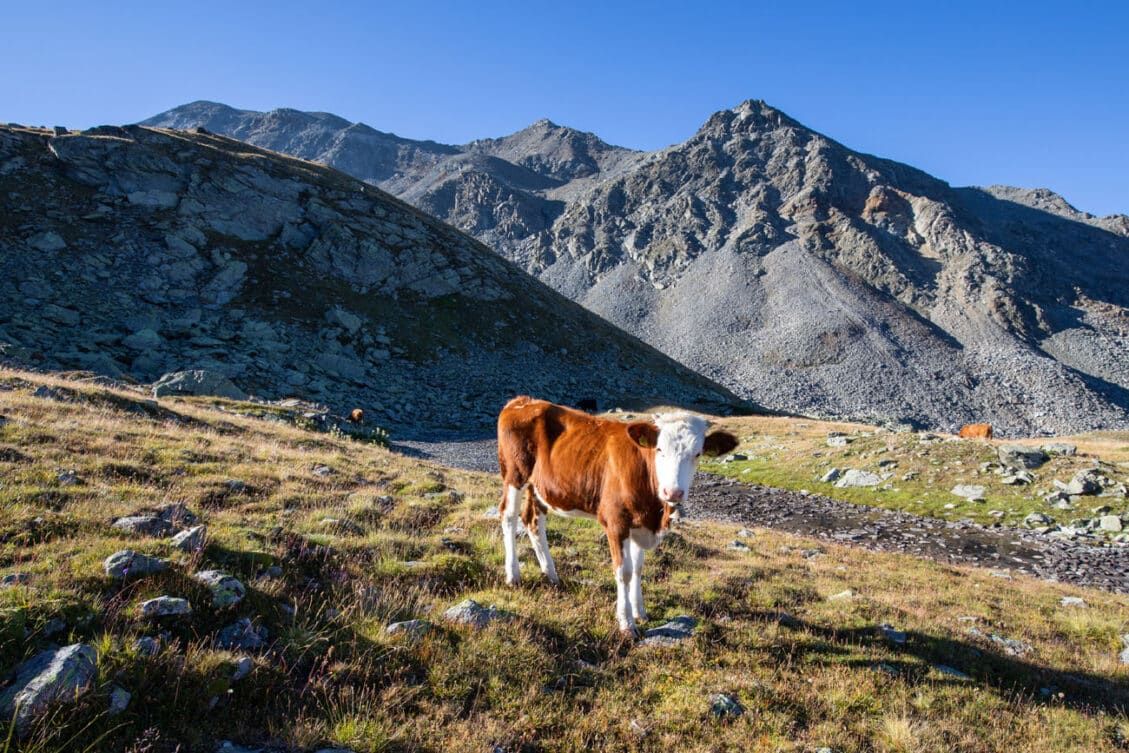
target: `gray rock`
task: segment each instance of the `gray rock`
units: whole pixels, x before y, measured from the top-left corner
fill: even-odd
[[[1121,635],[1121,639],[1123,644],[1123,649],[1119,657],[1121,664],[1125,665],[1129,665],[1129,634]]]
[[[146,328],[139,331],[123,339],[123,344],[129,348],[140,351],[148,350],[159,347],[163,343],[163,339],[155,330]]]
[[[843,436],[829,436],[826,441],[827,446],[835,448],[847,446],[851,441],[849,437]]]
[[[721,718],[737,717],[742,715],[745,710],[741,704],[732,695],[721,693],[710,695],[710,703],[711,713],[715,716]]]
[[[1076,445],[1068,443],[1059,443],[1048,443],[1041,446],[1043,451],[1051,455],[1073,456],[1077,454],[1077,449]]]
[[[838,488],[869,487],[877,486],[881,482],[881,478],[876,474],[867,471],[855,469],[849,469],[835,482],[834,486]]]
[[[1029,470],[1039,468],[1049,460],[1049,456],[1041,449],[1018,445],[1002,445],[996,450],[1001,463],[1008,467],[1024,468]]]
[[[469,626],[475,629],[481,629],[498,619],[506,619],[510,617],[509,613],[497,609],[493,606],[484,607],[472,599],[467,599],[451,607],[443,613],[444,619],[450,622]]]
[[[1055,524],[1055,519],[1043,513],[1036,512],[1032,512],[1025,517],[1023,523],[1025,527],[1032,528],[1047,527]]]
[[[985,487],[978,485],[957,485],[952,488],[951,493],[956,496],[967,499],[970,501],[984,501]]]
[[[231,382],[226,376],[218,372],[201,369],[174,372],[163,375],[153,386],[152,392],[154,397],[179,396],[214,396],[237,400],[246,400],[248,396]]]
[[[134,644],[135,651],[141,656],[149,657],[154,656],[160,651],[160,642],[155,638],[148,636],[138,637]]]
[[[171,545],[175,548],[182,551],[191,553],[199,551],[203,549],[206,541],[207,529],[205,525],[198,525],[177,534],[171,539]]]
[[[43,252],[50,253],[64,249],[68,246],[63,238],[56,232],[52,231],[46,231],[37,234],[28,239],[27,244],[34,249]]]
[[[645,631],[640,645],[649,646],[669,647],[674,646],[691,637],[698,621],[689,615],[681,615],[662,625]]]
[[[126,549],[117,552],[107,557],[103,564],[106,575],[115,579],[124,579],[128,577],[140,577],[163,571],[167,568],[168,564],[167,560],[151,557]]]
[[[1089,606],[1082,597],[1065,596],[1060,599],[1060,605],[1065,607],[1065,606],[1085,608]]]
[[[246,594],[246,588],[242,582],[230,575],[218,570],[204,570],[196,573],[193,578],[211,590],[213,605],[218,608],[223,608],[235,605],[242,601]]]
[[[247,656],[243,656],[236,660],[236,664],[231,678],[233,682],[237,682],[249,676],[255,666],[252,658]]]
[[[1102,489],[1100,481],[1100,474],[1091,469],[1077,473],[1070,481],[1064,484],[1056,480],[1054,485],[1064,493],[1071,496],[1098,494]]]
[[[173,525],[168,521],[156,515],[136,515],[116,519],[112,524],[113,528],[126,531],[140,535],[157,537],[168,535],[173,529]]]
[[[109,703],[108,715],[113,716],[121,714],[128,708],[132,698],[132,694],[119,686],[114,686],[111,691]]]
[[[1029,471],[1021,470],[1014,473],[1006,475],[1001,479],[1002,484],[1014,486],[1030,484],[1034,482],[1034,476]]]
[[[1099,523],[1100,529],[1104,531],[1119,532],[1123,529],[1123,523],[1120,517],[1115,515],[1105,515],[1100,518]]]
[[[0,579],[0,587],[5,588],[28,585],[31,581],[31,574],[20,572],[3,575]]]
[[[219,631],[216,640],[217,647],[227,650],[235,650],[256,651],[265,647],[269,638],[269,632],[265,626],[255,624],[248,618],[242,618]]]
[[[833,467],[824,474],[819,480],[823,483],[833,483],[837,481],[842,474],[842,471],[838,468]]]
[[[904,645],[907,641],[907,635],[905,631],[898,630],[887,624],[883,624],[880,628],[885,639],[890,642],[897,645]]]
[[[181,616],[191,614],[192,609],[188,600],[179,597],[162,596],[142,602],[140,609],[142,616],[152,618],[174,616]]]
[[[967,674],[950,666],[941,664],[933,664],[933,668],[940,673],[960,680],[971,680],[971,677]]]
[[[740,552],[746,553],[752,551],[750,547],[742,541],[736,540],[727,545],[727,549]]]
[[[54,704],[73,702],[92,686],[97,676],[97,654],[93,647],[83,644],[73,644],[62,648],[45,650],[20,664],[13,670],[10,683],[0,695],[0,714],[6,719],[14,719],[17,732],[21,734],[25,733],[31,721],[45,712]]]
[[[386,634],[391,635],[405,635],[412,638],[420,637],[428,632],[432,626],[428,621],[420,619],[413,619],[389,624],[385,629]]]

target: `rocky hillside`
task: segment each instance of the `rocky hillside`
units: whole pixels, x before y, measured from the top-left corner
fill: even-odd
[[[0,127],[0,338],[0,361],[52,370],[82,370],[150,383],[168,372],[195,368],[222,373],[245,392],[270,400],[296,396],[321,401],[342,411],[362,406],[375,421],[406,433],[421,428],[479,429],[490,424],[499,406],[514,393],[530,392],[566,402],[593,396],[602,403],[640,401],[733,404],[733,396],[556,293],[477,242],[380,191],[331,169],[279,155],[225,137],[133,127],[98,127],[81,133],[56,133],[17,127]]]
[[[909,166],[852,151],[757,100],[714,114],[690,140],[647,154],[609,146],[595,137],[542,121],[512,136],[452,148],[379,134],[396,147],[382,166],[354,171],[336,144],[359,125],[294,111],[252,114],[202,102],[159,115],[150,122],[175,127],[199,124],[352,172],[473,234],[565,294],[733,390],[772,407],[840,416],[905,421],[948,429],[970,420],[989,420],[1003,433],[1057,432],[1129,426],[1129,218],[1086,216],[1049,190],[955,188]]]

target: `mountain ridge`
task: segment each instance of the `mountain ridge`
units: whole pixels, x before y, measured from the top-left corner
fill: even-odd
[[[712,114],[690,139],[650,153],[608,148],[601,166],[586,149],[591,140],[530,138],[553,127],[544,122],[518,132],[521,149],[496,147],[513,136],[488,141],[502,162],[472,163],[463,152],[414,163],[400,160],[396,179],[381,184],[428,212],[461,227],[571,298],[695,369],[719,379],[739,394],[775,408],[864,419],[887,418],[949,428],[970,420],[990,420],[1005,432],[1045,432],[1126,425],[1129,415],[1127,264],[1129,256],[1129,219],[1122,214],[1099,218],[1079,212],[1057,194],[1039,189],[954,187],[909,165],[851,150],[758,99]],[[537,170],[558,183],[541,187],[514,179],[519,169]],[[777,294],[802,278],[812,287],[793,290],[791,306]],[[340,153],[330,156],[348,172]],[[302,143],[288,145],[301,156]]]

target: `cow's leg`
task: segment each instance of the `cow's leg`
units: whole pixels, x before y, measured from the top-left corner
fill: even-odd
[[[546,526],[547,515],[543,511],[535,510],[535,521],[526,522],[526,529],[539,564],[543,573],[552,584],[556,585],[560,582],[555,568],[555,564],[550,553],[547,539]]]
[[[643,601],[641,586],[641,575],[644,559],[644,548],[637,543],[633,538],[629,538],[627,542],[631,566],[631,573],[629,599],[632,615],[637,622],[646,622],[648,618]]]
[[[500,508],[500,516],[505,555],[505,579],[507,584],[516,586],[520,581],[520,567],[517,556],[516,545],[516,539],[520,516],[521,490],[507,483],[503,492],[503,498]]]
[[[627,537],[624,533],[614,529],[607,529],[607,534],[612,560],[617,589],[616,615],[620,631],[632,637],[637,637],[634,620],[631,612],[628,595],[632,570],[632,564],[627,548],[626,541]]]

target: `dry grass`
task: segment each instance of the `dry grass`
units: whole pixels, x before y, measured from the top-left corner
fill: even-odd
[[[1129,632],[1129,603],[1121,596],[1022,579],[1003,581],[983,571],[823,544],[762,530],[751,540],[752,554],[728,551],[733,526],[689,523],[648,560],[645,593],[654,623],[687,613],[701,621],[696,636],[674,650],[625,645],[616,634],[607,551],[597,527],[585,521],[552,520],[550,540],[565,586],[555,590],[539,580],[531,553],[523,546],[524,587],[509,590],[500,581],[502,558],[497,523],[482,516],[497,500],[494,478],[430,466],[376,447],[180,401],[162,401],[160,414],[136,406],[139,396],[39,376],[0,372],[0,540],[0,574],[28,572],[30,585],[0,590],[0,668],[5,669],[52,642],[88,641],[99,650],[97,687],[9,750],[51,751],[104,735],[97,750],[213,751],[220,738],[308,750],[337,745],[357,751],[815,751],[1109,751],[1124,750],[1129,673],[1117,660],[1121,633]],[[108,527],[113,517],[172,502],[185,502],[209,527],[209,546],[195,557],[175,552],[161,539],[133,537]],[[215,631],[245,615],[270,629],[271,648],[255,654],[251,676],[231,682],[236,653],[215,648]],[[175,561],[170,571],[121,586],[102,575],[101,559],[126,546]],[[441,624],[441,610],[469,596],[514,612],[517,618],[477,633]],[[234,609],[215,610],[189,573],[209,566],[225,569],[248,583],[250,595]],[[185,596],[196,610],[191,617],[155,627],[137,617],[138,602],[162,593]],[[971,625],[1031,644],[1021,657],[1004,656],[967,632]],[[438,626],[418,642],[386,636],[387,622],[420,616]],[[710,715],[709,695],[732,693],[747,711],[723,721]],[[104,712],[115,684],[134,693],[128,712],[112,719]],[[139,656],[133,640],[163,631],[166,649],[153,658]],[[67,402],[31,396],[43,383],[75,392]],[[908,632],[905,646],[889,643],[878,628],[886,622]],[[1086,609],[1058,606],[1067,594],[1084,596]],[[61,486],[58,471],[74,469],[81,484]],[[942,663],[971,676],[961,680],[936,670]],[[49,638],[43,632],[57,618],[67,626]],[[351,522],[348,530],[322,523],[328,517]],[[277,564],[281,578],[261,577]],[[827,598],[849,588],[853,598]]]

